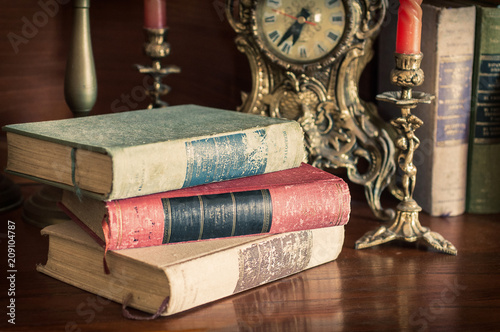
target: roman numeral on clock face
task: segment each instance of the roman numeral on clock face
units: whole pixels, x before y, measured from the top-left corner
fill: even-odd
[[[307,50],[303,47],[299,49],[301,59],[302,58],[307,58]]]
[[[331,19],[331,21],[336,23],[337,22],[341,22],[343,21],[343,17],[341,16],[332,16]]]
[[[286,54],[289,54],[290,52],[291,47],[290,44],[285,43],[282,48],[281,51]]]
[[[271,41],[276,42],[280,37],[280,35],[278,31],[275,30],[268,34],[268,35]]]
[[[339,36],[336,34],[330,31],[327,36],[334,42],[337,41],[337,40]]]
[[[265,22],[268,23],[274,23],[276,21],[276,17],[274,16],[267,16],[269,17],[265,17]]]

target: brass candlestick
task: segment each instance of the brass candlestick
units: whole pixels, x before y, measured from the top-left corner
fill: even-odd
[[[97,95],[97,82],[95,66],[91,41],[89,9],[90,5],[90,0],[74,0],[74,18],[72,39],[67,61],[64,86],[65,101],[76,118],[88,115],[96,103]]]
[[[97,81],[93,54],[91,41],[89,12],[90,0],[74,0],[74,15],[72,37],[66,67],[64,86],[64,92],[65,100],[75,117],[87,116],[95,104],[97,97]],[[26,200],[23,211],[23,219],[27,222],[40,227],[44,227],[48,225],[55,224],[69,220],[69,218],[57,205],[62,196],[62,190],[52,186],[44,185],[38,192]]]
[[[172,73],[180,73],[180,68],[174,65],[170,65],[162,68],[161,64],[161,60],[170,54],[170,45],[166,42],[169,28],[156,29],[148,28],[144,28],[146,35],[146,42],[144,45],[144,51],[152,60],[152,65],[150,66],[136,65],[140,73],[150,75],[153,79],[153,85],[146,91],[152,101],[147,108],[158,108],[167,106],[169,104],[159,99],[170,91],[170,87],[162,83],[162,79],[163,77]]]
[[[401,150],[397,158],[399,166],[403,173],[402,178],[403,193],[404,197],[397,207],[397,211],[394,223],[390,227],[382,226],[375,230],[367,233],[355,243],[355,249],[362,249],[396,240],[402,240],[408,242],[414,242],[421,239],[437,250],[447,254],[456,255],[457,251],[453,245],[439,234],[421,225],[419,221],[419,213],[422,209],[413,198],[413,193],[415,186],[417,169],[413,162],[413,156],[419,145],[419,140],[415,134],[415,130],[422,126],[423,121],[410,112],[420,103],[430,103],[435,96],[421,92],[413,92],[412,88],[423,83],[424,75],[420,65],[424,54],[405,54],[395,53],[396,67],[391,74],[392,83],[401,87],[401,91],[386,92],[376,96],[378,100],[389,102],[394,104],[401,109],[401,117],[395,119],[390,122],[396,129],[399,135],[395,145]]]

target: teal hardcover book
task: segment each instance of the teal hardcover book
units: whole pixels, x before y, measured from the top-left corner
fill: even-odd
[[[139,196],[214,182],[267,173],[299,166],[305,159],[302,129],[296,121],[273,118],[193,105],[182,105],[165,108],[118,113],[60,120],[9,125],[2,128],[7,131],[8,153],[7,171],[67,189],[77,190],[91,197],[107,200]]]

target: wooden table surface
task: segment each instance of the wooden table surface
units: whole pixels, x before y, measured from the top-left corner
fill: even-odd
[[[485,331],[500,330],[500,215],[466,215],[450,218],[433,218],[421,213],[422,224],[441,234],[458,248],[458,257],[430,251],[423,245],[394,243],[363,250],[353,250],[355,241],[367,231],[377,228],[379,224],[372,216],[362,195],[355,186],[353,191],[352,216],[347,228],[344,249],[337,260],[287,278],[181,314],[152,321],[134,321],[121,317],[121,306],[37,272],[35,266],[46,261],[48,240],[40,236],[39,229],[22,221],[20,208],[1,215],[0,239],[3,275],[7,277],[7,222],[15,223],[15,247],[16,251],[15,296],[15,326],[7,322],[10,318],[4,313],[0,319],[0,330],[31,331],[203,331],[207,330],[228,331],[404,331],[430,330],[435,331]],[[10,299],[7,293],[11,285],[4,276],[1,283],[1,304],[3,313]],[[23,192],[27,195],[35,190],[37,185],[22,186]],[[395,203],[389,199],[388,204]]]

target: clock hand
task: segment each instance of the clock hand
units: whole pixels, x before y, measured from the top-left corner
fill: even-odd
[[[276,9],[272,9],[272,11],[285,16],[291,18],[295,20],[299,20],[300,19],[292,15],[286,13],[282,11]],[[317,24],[313,22],[306,20],[305,19],[304,23],[309,24],[313,26],[316,26]]]
[[[287,30],[282,37],[277,45],[278,46],[279,46],[286,40],[287,40],[291,35],[293,39],[292,44],[293,46],[299,38],[304,25],[310,15],[309,11],[306,9],[304,7],[298,15],[296,20]]]

